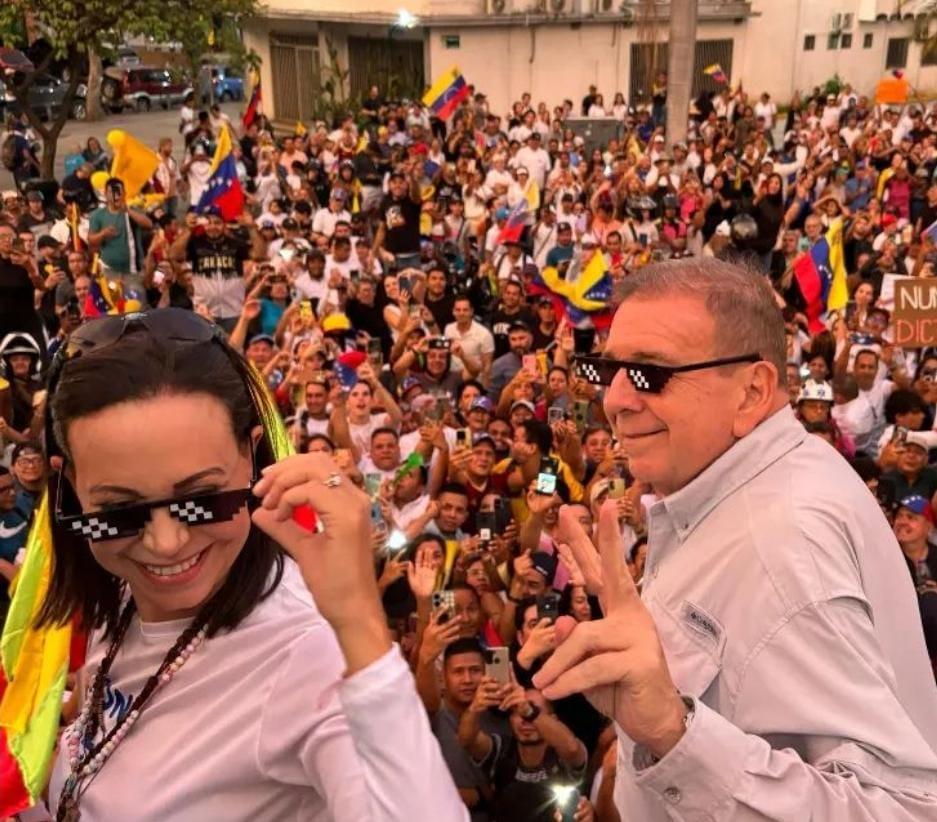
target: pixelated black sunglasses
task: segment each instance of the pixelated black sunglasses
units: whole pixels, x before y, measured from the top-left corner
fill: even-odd
[[[696,371],[720,366],[743,363],[755,363],[764,360],[758,353],[711,360],[679,366],[668,366],[628,361],[596,356],[577,356],[576,361],[576,374],[592,385],[610,387],[614,378],[620,371],[624,371],[636,390],[643,393],[660,394],[674,374]]]

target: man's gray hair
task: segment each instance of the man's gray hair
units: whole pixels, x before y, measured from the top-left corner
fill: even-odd
[[[779,385],[785,384],[787,360],[785,330],[782,315],[767,279],[763,274],[733,263],[713,258],[689,258],[648,265],[627,278],[618,286],[617,295],[621,301],[629,299],[656,299],[681,296],[699,299],[715,322],[714,358],[729,357],[756,353],[777,368]]]

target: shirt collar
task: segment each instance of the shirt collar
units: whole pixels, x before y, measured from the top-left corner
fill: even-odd
[[[660,501],[670,518],[682,543],[701,521],[727,497],[805,440],[808,435],[804,428],[797,420],[790,406],[785,406],[760,424],[748,435],[739,440],[687,485]]]

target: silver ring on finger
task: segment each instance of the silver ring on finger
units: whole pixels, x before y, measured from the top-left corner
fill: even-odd
[[[335,488],[339,486],[342,482],[342,478],[340,473],[336,472],[332,472],[323,482],[324,485],[329,488]]]

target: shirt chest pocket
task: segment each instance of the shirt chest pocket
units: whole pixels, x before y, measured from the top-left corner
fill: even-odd
[[[716,681],[722,669],[723,653],[726,639],[724,630],[718,621],[704,609],[689,602],[685,602],[675,609],[653,601],[647,603],[655,620],[673,681],[682,694],[702,699],[708,703],[707,693]]]

